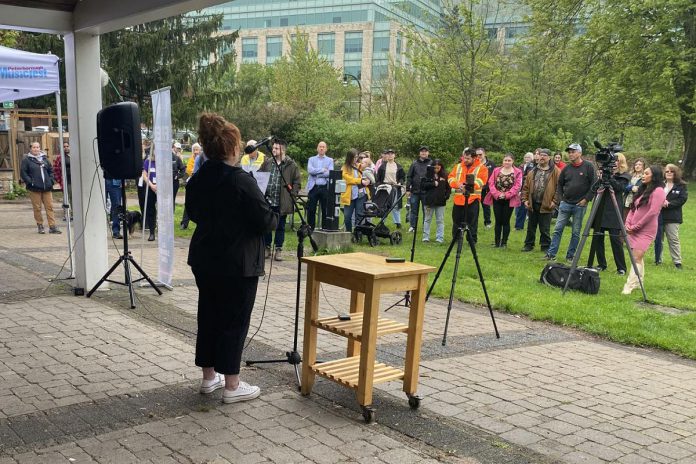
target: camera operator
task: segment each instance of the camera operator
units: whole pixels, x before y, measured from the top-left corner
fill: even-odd
[[[436,221],[436,242],[440,244],[444,242],[444,220],[445,206],[450,194],[451,190],[448,184],[445,169],[443,164],[439,159],[435,159],[428,168],[426,176],[421,181],[421,191],[424,195],[423,202],[425,206],[422,239],[423,242],[430,242],[430,227],[433,214],[435,215]]]
[[[595,254],[597,258],[598,268],[606,271],[607,265],[604,242],[604,233],[608,231],[615,264],[619,275],[625,275],[627,270],[624,252],[622,247],[621,226],[622,220],[621,213],[616,211],[612,203],[609,192],[605,191],[602,197],[592,226],[594,230],[587,266],[592,268]],[[621,153],[617,153],[615,162],[606,169],[602,168],[598,172],[601,183],[606,173],[610,176],[609,183],[615,193],[617,205],[623,205],[623,194],[630,181],[627,162],[625,156]]]
[[[452,234],[454,238],[458,230],[465,220],[469,226],[471,239],[475,245],[477,242],[477,238],[479,211],[482,195],[482,190],[488,180],[488,171],[479,158],[476,150],[467,147],[463,152],[461,158],[461,162],[454,166],[448,177],[448,182],[450,187],[455,190],[454,197],[454,205],[452,210],[453,228]],[[472,175],[474,181],[474,185],[466,186],[467,175]],[[465,195],[465,189],[470,188],[467,195]]]

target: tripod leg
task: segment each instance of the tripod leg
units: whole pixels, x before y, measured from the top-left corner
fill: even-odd
[[[162,292],[157,286],[137,263],[132,257],[129,253],[127,260],[128,259],[138,271],[147,281],[156,292],[160,295],[162,295]]]
[[[109,277],[121,263],[122,258],[124,257],[120,257],[112,266],[97,283],[85,296],[89,298]]]
[[[125,283],[128,287],[130,302],[130,309],[135,309],[135,300],[134,291],[132,283],[132,279],[131,272],[128,258],[123,260],[124,269]]]
[[[447,249],[442,261],[434,278],[427,292],[426,297],[426,301],[428,300],[441,273],[445,265],[454,246],[458,239],[456,236],[454,236]]]
[[[442,346],[445,346],[447,337],[448,328],[453,301],[456,282],[463,244],[463,233],[461,227],[457,233],[457,249],[452,277],[451,287],[449,297],[445,326],[443,335]]]
[[[476,249],[470,234],[470,231],[467,226],[466,230],[467,234],[467,239],[469,243],[472,254],[477,270],[479,278],[486,301],[489,312],[494,328],[495,335],[499,340],[500,336],[497,325],[492,308],[487,290],[482,272],[478,258]]]
[[[568,288],[571,278],[575,271],[588,236],[589,236],[589,231],[593,223],[605,192],[605,190],[602,186],[598,191],[594,199],[590,215],[586,223],[578,246],[575,252],[566,282],[562,292],[564,295]],[[577,219],[575,216],[573,220]]]

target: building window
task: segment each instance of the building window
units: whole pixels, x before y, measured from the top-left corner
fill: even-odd
[[[386,79],[388,75],[388,63],[385,61],[380,60],[380,61],[373,62],[372,67],[372,74],[371,78],[373,83],[378,84],[382,81]]]
[[[397,32],[396,49],[396,53],[398,57],[402,54],[403,40],[403,36],[401,32],[399,32],[398,34]]]
[[[266,38],[266,64],[271,64],[281,57],[282,53],[282,36],[270,36]]]
[[[379,54],[377,53],[385,54],[389,53],[390,42],[389,31],[380,31],[374,33],[373,46],[373,54]]]
[[[271,19],[264,19],[264,27],[267,28],[271,27],[272,23]]]
[[[335,51],[335,33],[320,33],[317,37],[318,54],[328,59],[333,59]]]
[[[286,17],[284,18],[280,18],[280,25],[281,27],[286,26],[288,26],[288,18]]]
[[[337,24],[342,22],[340,16],[334,16],[332,22]]]
[[[344,53],[348,54],[351,53],[361,53],[363,45],[363,32],[346,32],[345,35],[345,42]]]
[[[256,63],[258,56],[258,39],[255,37],[247,37],[242,39],[242,63]]]

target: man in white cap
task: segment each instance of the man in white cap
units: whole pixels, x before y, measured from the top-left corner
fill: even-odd
[[[172,203],[175,210],[176,204],[176,196],[178,192],[180,185],[180,181],[185,176],[186,166],[183,161],[181,156],[182,150],[182,145],[178,142],[174,142],[172,149],[172,167],[173,171],[172,192],[173,194],[172,199],[173,199]]]
[[[240,166],[244,171],[249,172],[255,172],[259,170],[263,165],[265,161],[265,155],[257,149],[252,152],[248,154],[243,155],[240,162]],[[254,140],[249,140],[245,146],[255,146],[258,142]]]
[[[557,255],[564,228],[572,217],[572,236],[566,254],[566,260],[572,261],[579,241],[582,223],[588,202],[592,200],[593,196],[592,188],[596,179],[596,170],[592,163],[582,159],[582,147],[576,142],[567,147],[568,156],[570,161],[562,171],[559,177],[554,203],[559,205],[558,217],[551,242],[544,259],[553,260]]]

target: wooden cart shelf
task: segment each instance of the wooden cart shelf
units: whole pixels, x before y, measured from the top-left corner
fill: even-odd
[[[309,367],[310,369],[319,375],[350,388],[357,389],[359,385],[360,356],[344,358],[316,364]],[[374,384],[396,380],[402,380],[404,377],[404,372],[400,369],[375,361],[372,380]]]
[[[371,407],[374,383],[401,380],[411,408],[418,407],[421,398],[416,395],[427,282],[427,274],[436,270],[431,266],[409,262],[395,263],[387,262],[383,256],[360,253],[342,254],[301,258],[307,265],[302,373],[301,392],[308,396],[313,388],[316,374],[355,390],[358,404],[362,406],[364,419],[370,423],[374,418],[374,411]],[[331,285],[350,290],[350,320],[341,320],[336,316],[325,318],[319,318],[320,283]],[[406,336],[405,358],[403,370],[378,362],[376,356],[378,336],[405,332]],[[410,291],[410,305],[407,324],[380,317],[379,310],[381,294]],[[347,338],[346,357],[322,363],[317,363],[317,336],[318,328]]]
[[[358,341],[362,341],[363,317],[363,313],[350,313],[351,319],[347,321],[341,320],[337,317],[325,318],[312,321],[312,325],[324,330]],[[384,318],[379,317],[377,323],[377,337],[390,334],[399,333],[408,333],[408,325]]]

